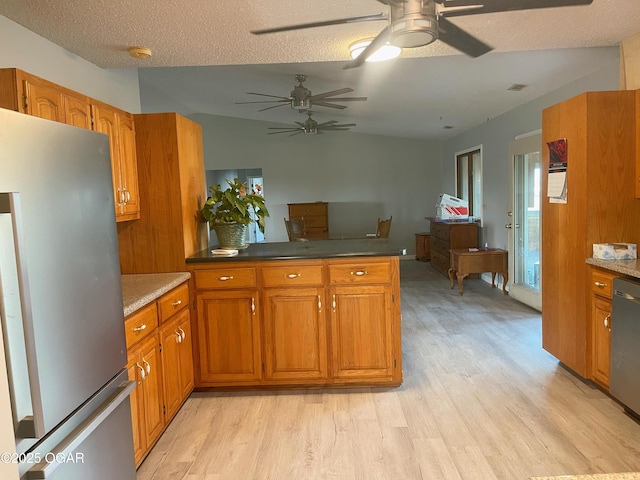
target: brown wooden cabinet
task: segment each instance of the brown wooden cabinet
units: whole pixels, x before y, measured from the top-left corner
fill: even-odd
[[[288,209],[289,219],[303,219],[305,227],[304,237],[309,239],[320,238],[325,238],[329,236],[328,213],[328,202],[314,202],[312,203],[294,203],[288,204]]]
[[[117,221],[131,220],[140,218],[140,203],[138,185],[137,163],[135,145],[135,133],[132,115],[124,111],[94,100],[92,107],[95,130],[108,135],[110,142],[114,199]]]
[[[206,198],[205,176],[201,127],[196,123],[175,113],[134,115],[141,214],[138,221],[118,224],[118,234],[121,269],[123,273],[152,273],[186,271],[185,259],[208,247],[208,227],[201,217],[200,210]]]
[[[137,386],[131,399],[132,419],[135,423],[132,427],[134,435],[134,448],[136,465],[140,464],[145,456],[162,432],[165,425],[163,407],[163,392],[160,356],[160,348],[157,335],[155,333],[128,350],[128,360],[129,380],[136,380]]]
[[[415,233],[416,241],[416,260],[421,261],[426,261],[430,260],[431,256],[431,244],[430,235],[427,231],[422,233]]]
[[[128,351],[128,365],[129,379],[136,382],[137,387],[131,395],[132,427],[136,467],[141,463],[193,389],[194,384],[192,343],[189,304],[189,285],[185,282],[169,291],[156,300],[140,309],[125,319],[125,332]]]
[[[327,345],[326,304],[324,284],[324,269],[321,261],[301,262],[292,261],[282,265],[267,264],[260,269],[263,287],[264,337],[264,359],[265,381],[279,383],[312,383],[316,382],[325,383],[327,379]]]
[[[398,385],[402,382],[399,280],[399,261],[397,257],[374,257],[361,260],[343,259],[205,263],[191,263],[196,288],[199,353],[196,357],[196,387],[203,388],[236,386],[315,385]]]
[[[591,267],[591,317],[592,333],[593,337],[592,342],[592,376],[593,380],[604,388],[608,390],[609,384],[612,317],[612,295],[613,279],[617,277],[617,274],[594,267]]]
[[[444,275],[448,276],[448,272],[451,267],[450,262],[450,254],[449,250],[453,249],[470,248],[474,248],[478,247],[478,225],[474,222],[451,222],[431,220],[430,224],[431,258],[431,263],[432,267]]]
[[[110,145],[116,221],[120,222],[139,218],[140,207],[139,202],[134,126],[131,114],[103,103],[79,93],[20,70],[12,69],[0,69],[0,107],[67,124],[82,128],[90,129],[109,135]]]
[[[567,139],[567,204],[553,203],[543,194],[541,210],[542,320],[542,346],[573,371],[585,378],[592,378],[593,335],[591,317],[591,291],[589,271],[585,260],[592,255],[593,243],[622,242],[640,243],[640,203],[635,197],[636,169],[636,123],[635,92],[631,91],[586,92],[542,111],[543,166],[549,165],[549,150],[545,144],[560,139]],[[543,174],[540,192],[547,192],[548,174]]]
[[[636,155],[635,188],[635,194],[636,198],[640,198],[640,89],[635,91],[636,100],[635,98],[635,111],[636,133]]]

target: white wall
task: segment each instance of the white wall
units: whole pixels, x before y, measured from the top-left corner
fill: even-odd
[[[140,98],[137,69],[116,69],[108,70],[102,69],[19,25],[3,16],[0,16],[0,68],[17,68],[132,113],[140,113]]]
[[[518,135],[541,129],[542,109],[587,91],[614,90],[619,89],[619,66],[617,49],[611,49],[611,61],[596,73],[581,79],[493,119],[446,142],[443,149],[442,190],[448,193],[455,191],[455,153],[482,144],[483,152],[483,240],[493,247],[507,248],[507,230],[503,227],[509,220],[506,213],[510,210],[510,161],[508,153],[509,144]]]
[[[424,217],[435,215],[435,202],[441,185],[442,143],[345,132],[326,132],[321,135],[266,135],[270,123],[236,118],[200,114],[189,117],[203,126],[205,169],[250,168],[262,167],[267,204],[271,215],[267,220],[266,241],[287,241],[283,219],[288,216],[286,203],[322,201],[329,202],[329,227],[332,234],[361,234],[375,232],[377,219],[393,216],[390,241],[394,246],[407,248],[411,255],[415,253],[415,233],[429,229]]]

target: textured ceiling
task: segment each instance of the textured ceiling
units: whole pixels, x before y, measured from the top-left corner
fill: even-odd
[[[259,36],[252,35],[249,30],[368,14],[387,13],[388,7],[374,0],[161,0],[91,2],[84,0],[1,0],[1,14],[102,68],[140,67],[141,85],[159,93],[172,90],[171,96],[185,106],[181,113],[209,113],[285,123],[301,120],[299,115],[286,107],[258,113],[256,106],[234,104],[252,99],[244,93],[255,92],[287,96],[294,84],[294,73],[308,74],[306,85],[314,94],[344,87],[354,88],[354,95],[370,97],[367,102],[352,102],[346,110],[324,109],[316,115],[319,121],[333,119],[358,123],[352,131],[427,138],[446,138],[594,71],[612,58],[612,49],[592,47],[617,47],[620,41],[640,32],[640,0],[594,0],[591,5],[457,17],[450,21],[494,47],[493,52],[473,60],[438,41],[428,46],[405,50],[399,59],[383,64],[368,64],[353,70],[341,69],[348,57],[348,45],[361,38],[374,36],[387,24],[383,21],[356,23]],[[152,58],[138,61],[127,54],[127,47],[137,45],[152,48]],[[513,82],[530,86],[521,92],[506,91]],[[444,124],[453,125],[454,129],[442,130]]]

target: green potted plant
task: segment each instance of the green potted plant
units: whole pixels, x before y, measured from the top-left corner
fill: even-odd
[[[255,221],[260,231],[264,233],[265,218],[270,215],[265,205],[264,198],[261,194],[261,187],[256,184],[256,189],[248,193],[246,184],[240,182],[237,177],[232,181],[226,180],[229,187],[223,191],[220,185],[209,186],[210,194],[202,208],[202,215],[209,223],[210,229],[215,231],[218,238],[220,248],[238,248],[244,246],[247,228],[250,223]],[[251,214],[252,210],[255,214],[255,219]]]

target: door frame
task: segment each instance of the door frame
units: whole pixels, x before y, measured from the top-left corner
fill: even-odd
[[[541,297],[542,287],[542,277],[541,273],[543,266],[541,261],[542,257],[542,241],[539,242],[540,248],[540,274],[539,272],[540,290],[538,294],[531,289],[518,286],[515,282],[516,278],[515,273],[515,228],[507,228],[508,224],[513,223],[514,217],[509,215],[505,227],[507,235],[507,247],[509,254],[510,261],[508,263],[510,283],[509,288],[510,296],[516,300],[529,306],[539,311],[542,309],[542,301]],[[521,155],[538,151],[542,155],[542,137],[541,130],[537,130],[529,133],[516,136],[514,141],[510,142],[509,147],[510,185],[510,193],[509,214],[513,215],[515,208],[515,159],[516,155]]]

